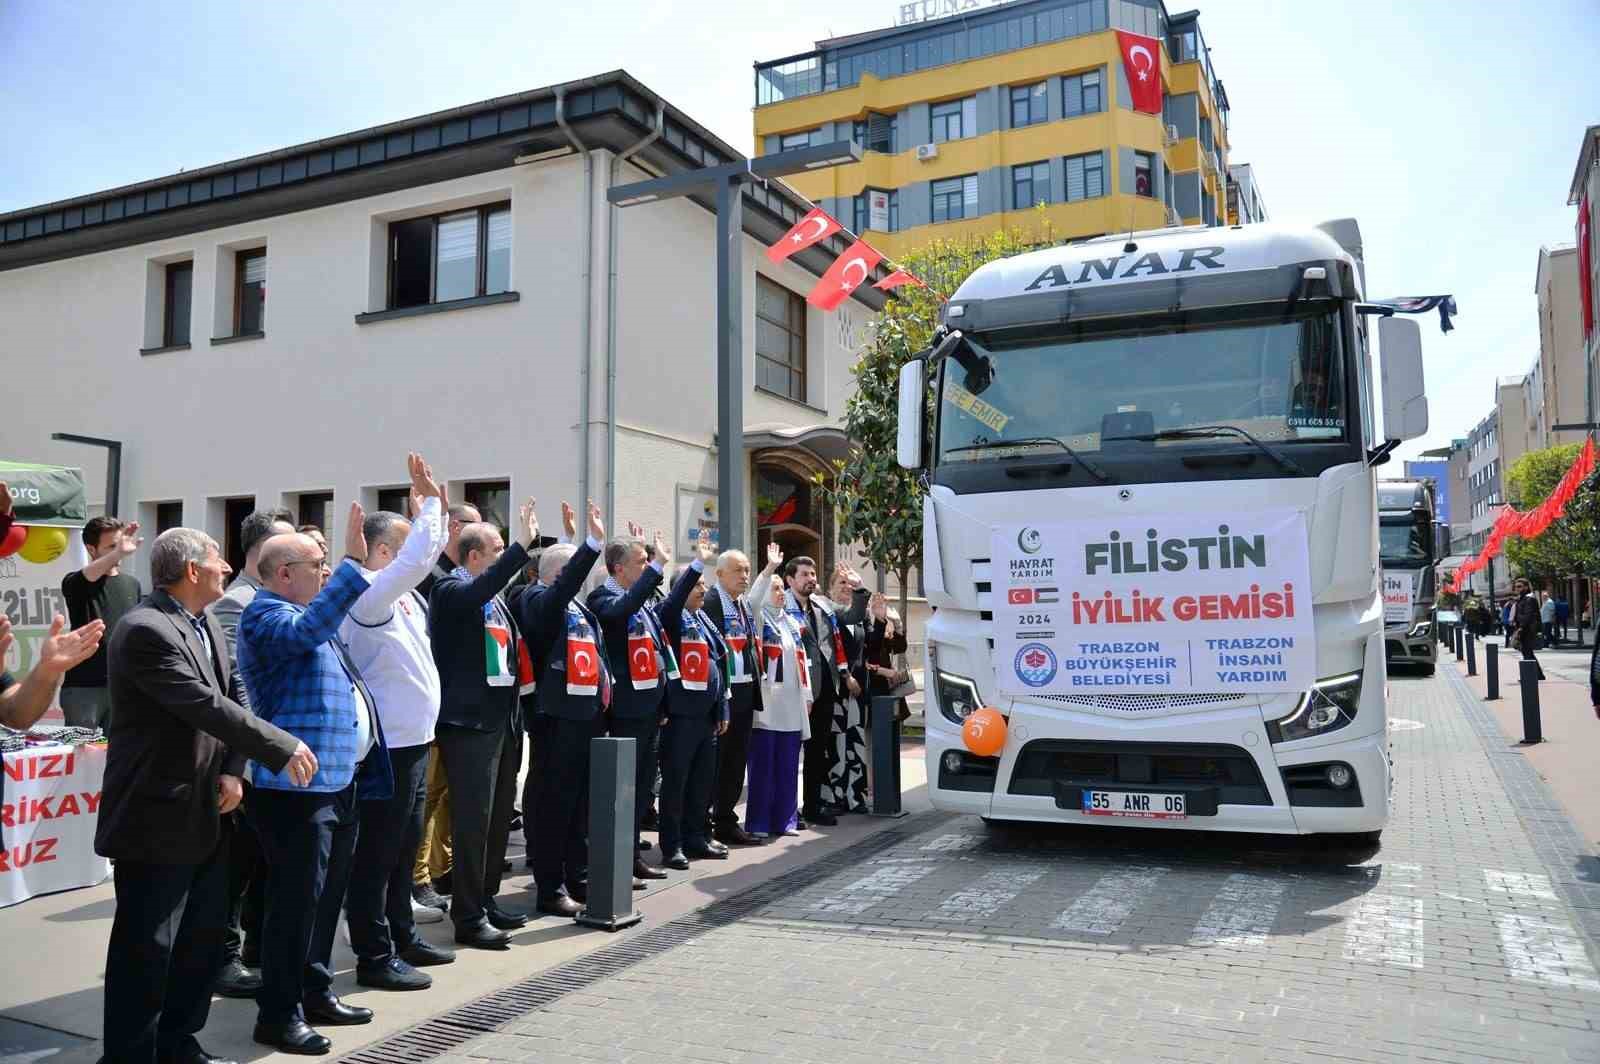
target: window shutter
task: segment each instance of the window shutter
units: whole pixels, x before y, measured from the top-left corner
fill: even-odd
[[[963,217],[976,217],[978,213],[978,188],[976,175],[969,175],[963,179]]]
[[[1085,177],[1084,158],[1079,156],[1066,158],[1066,184],[1067,198],[1069,202],[1085,199]]]
[[[263,283],[265,279],[265,266],[266,260],[265,256],[255,256],[245,259],[241,283],[247,285],[259,283]]]

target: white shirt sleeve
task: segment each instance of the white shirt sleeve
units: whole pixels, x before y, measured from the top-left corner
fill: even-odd
[[[753,618],[759,618],[764,610],[770,603],[770,587],[774,574],[758,574],[754,583],[747,593],[745,601],[746,606]]]
[[[362,569],[371,585],[360,595],[349,614],[362,624],[375,625],[387,621],[397,601],[416,587],[429,574],[447,542],[446,525],[442,518],[440,503],[436,496],[424,500],[421,512],[413,522],[411,530],[395,559],[386,567],[374,573]]]

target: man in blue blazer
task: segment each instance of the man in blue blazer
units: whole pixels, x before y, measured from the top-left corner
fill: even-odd
[[[304,742],[316,756],[318,770],[307,787],[297,789],[287,775],[259,762],[253,765],[251,811],[267,860],[266,909],[263,923],[262,978],[254,1040],[289,1053],[320,1056],[332,1045],[306,1022],[341,1025],[370,1023],[372,1011],[343,1004],[332,991],[331,949],[348,881],[358,828],[357,799],[390,797],[393,785],[390,761],[372,698],[337,634],[344,617],[369,583],[354,559],[366,557],[362,508],[352,503],[345,538],[346,558],[322,586],[323,552],[312,538],[300,533],[274,535],[262,545],[258,566],[263,586],[241,615],[237,636],[238,660],[254,713]]]
[[[603,631],[606,658],[615,681],[608,733],[615,738],[635,739],[636,793],[634,832],[639,832],[651,794],[663,705],[670,676],[666,638],[655,611],[648,605],[672,559],[659,529],[654,536],[654,557],[650,558],[644,542],[635,536],[614,538],[605,548],[606,582],[589,593],[588,605]],[[686,567],[660,609],[680,612],[700,574],[697,567]],[[665,871],[648,865],[636,852],[633,874],[638,879],[666,879]]]

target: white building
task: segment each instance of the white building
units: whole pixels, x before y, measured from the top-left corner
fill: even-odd
[[[842,235],[774,267],[761,252],[809,208],[781,182],[747,185],[743,218],[745,434],[732,448],[747,481],[751,513],[722,515],[717,508],[713,231],[709,201],[673,200],[617,210],[606,203],[607,186],[740,159],[737,152],[622,72],[479,103],[101,193],[0,215],[0,362],[10,399],[0,425],[0,457],[84,466],[91,486],[103,483],[104,451],[50,439],[53,432],[78,433],[122,442],[120,512],[153,530],[179,524],[207,529],[238,563],[238,519],[256,507],[286,504],[303,519],[338,530],[349,503],[400,509],[406,450],[422,450],[458,500],[473,500],[500,524],[514,518],[517,501],[536,496],[545,534],[559,534],[559,499],[595,498],[613,528],[630,519],[670,532],[681,557],[700,525],[737,521],[758,550],[771,538],[826,565],[839,556],[831,513],[810,481],[846,452],[840,424],[853,360],[884,297],[865,284],[834,314],[814,310],[803,298],[847,242]]]

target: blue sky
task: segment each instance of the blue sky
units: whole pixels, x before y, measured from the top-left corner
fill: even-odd
[[[752,62],[807,50],[815,39],[890,25],[898,6],[893,0],[703,3],[680,0],[427,4],[402,0],[321,2],[80,4],[0,0],[0,211],[85,193],[512,92],[622,67],[742,151],[751,148]],[[1353,214],[1364,228],[1373,295],[1456,293],[1461,309],[1457,331],[1442,337],[1431,318],[1423,329],[1434,432],[1403,455],[1463,434],[1491,407],[1495,377],[1526,372],[1538,352],[1533,278],[1539,245],[1572,241],[1574,212],[1565,201],[1583,129],[1600,120],[1600,96],[1585,62],[1600,54],[1600,14],[1594,0],[1510,4],[1477,0],[1326,4],[1199,0],[1203,30],[1232,103],[1233,161],[1253,163],[1274,220],[1308,221]]]

